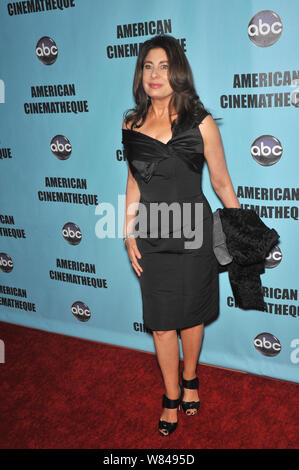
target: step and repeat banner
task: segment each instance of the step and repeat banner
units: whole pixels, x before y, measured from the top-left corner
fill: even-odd
[[[0,321],[155,353],[152,334],[143,326],[141,294],[138,277],[132,268],[122,239],[128,162],[124,160],[121,131],[124,112],[134,106],[132,88],[135,66],[139,49],[143,42],[157,34],[170,34],[179,40],[191,65],[198,95],[219,125],[228,167],[241,207],[254,209],[268,227],[276,229],[280,236],[279,244],[270,252],[261,279],[267,308],[263,311],[245,311],[235,306],[227,272],[220,273],[220,316],[206,327],[200,362],[291,381],[299,382],[299,315],[298,292],[298,145],[299,67],[297,53],[299,4],[297,0],[277,1],[205,0],[154,0],[150,2],[135,0],[34,0],[13,2],[2,1],[0,7],[1,40],[0,99],[0,175],[1,187],[0,234]],[[203,190],[213,210],[223,207],[211,185],[206,164],[203,173]],[[6,345],[0,329],[1,346]]]

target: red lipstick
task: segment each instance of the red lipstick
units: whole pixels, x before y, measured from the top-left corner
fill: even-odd
[[[162,86],[162,84],[151,83],[148,85],[152,88],[158,88]]]

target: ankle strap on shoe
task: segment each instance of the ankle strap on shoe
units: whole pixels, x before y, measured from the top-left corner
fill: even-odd
[[[185,380],[183,377],[183,371],[182,373],[182,384],[184,388],[191,389],[197,389],[199,385],[199,382],[198,377],[196,377],[193,379],[189,380]]]
[[[169,399],[164,393],[162,401],[162,407],[164,408],[168,408],[173,409],[178,407],[178,406],[181,402],[181,396],[177,399]]]

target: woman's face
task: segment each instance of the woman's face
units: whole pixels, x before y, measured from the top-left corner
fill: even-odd
[[[149,51],[144,60],[143,73],[143,78],[142,76],[144,90],[147,95],[154,99],[161,99],[170,96],[173,92],[169,82],[169,67],[167,55],[163,48],[154,48]]]

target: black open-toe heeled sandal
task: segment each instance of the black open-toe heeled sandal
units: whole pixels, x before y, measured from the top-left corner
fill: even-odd
[[[200,406],[200,401],[193,401],[189,402],[185,401],[181,401],[182,408],[185,414],[189,416],[192,416],[196,414]],[[199,381],[197,376],[193,379],[189,380],[185,380],[183,377],[183,369],[181,373],[182,382],[182,386],[187,389],[198,389],[199,385]],[[188,410],[197,410],[195,411],[190,411]]]
[[[160,419],[158,428],[159,430],[159,434],[164,437],[168,437],[177,428],[178,422],[170,422],[163,420]],[[178,410],[180,410],[180,406],[184,391],[182,386],[179,383],[180,389],[181,390],[180,397],[177,399],[169,399],[164,393],[162,400],[162,407],[171,409],[178,408]],[[168,434],[165,434],[160,430],[166,430]]]

